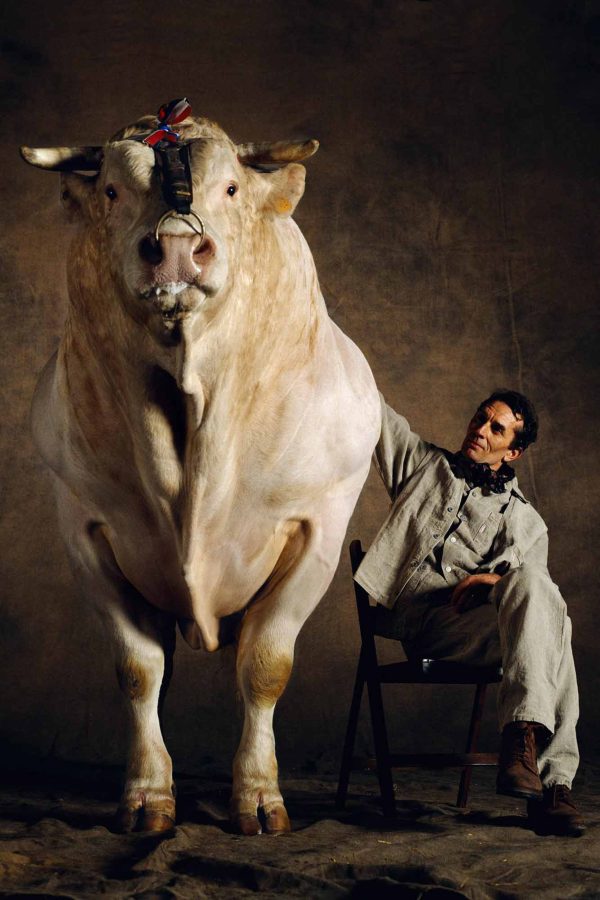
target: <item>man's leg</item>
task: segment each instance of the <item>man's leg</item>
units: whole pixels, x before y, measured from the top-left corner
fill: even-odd
[[[381,606],[377,608],[375,632],[384,637],[400,640],[408,658],[427,658],[485,666],[501,666],[501,652],[495,606],[488,603],[460,614],[455,611],[450,602],[451,591],[443,590],[428,595],[401,600],[394,609],[388,610]]]
[[[500,730],[515,721],[540,723],[550,737],[539,756],[540,775],[545,788],[557,783],[570,787],[579,761],[575,730],[578,714],[578,691],[571,647],[571,625],[563,598],[544,567],[524,564],[503,576],[490,591],[489,603],[458,614],[451,605],[447,591],[404,601],[400,609],[378,611],[377,632],[401,640],[407,655],[480,665],[502,665],[505,672],[497,694]]]
[[[502,650],[504,673],[498,698],[500,724],[504,726],[503,747],[509,753],[527,742],[535,742],[536,734],[541,747],[537,764],[543,785],[542,798],[528,800],[528,813],[531,824],[538,832],[576,836],[584,832],[584,823],[571,797],[570,788],[577,769],[579,758],[575,728],[578,716],[578,691],[571,646],[571,624],[564,601],[545,568],[526,564],[502,577],[489,595],[498,607],[498,625]],[[541,723],[545,729],[544,736],[540,735],[533,723]],[[499,773],[499,788],[502,793],[502,777]]]
[[[456,613],[445,595],[410,599],[402,609],[392,611],[387,619],[383,609],[381,633],[401,640],[408,655],[483,665],[502,664],[505,672],[498,699],[500,725],[509,732],[514,723],[540,724],[549,738],[544,744],[536,766],[534,745],[532,767],[534,780],[541,786],[534,773],[538,765],[544,788],[543,803],[530,803],[530,815],[550,830],[554,829],[562,833],[579,834],[584,828],[568,793],[579,759],[575,730],[578,714],[578,694],[571,647],[571,625],[562,596],[544,568],[524,565],[504,576],[490,592],[490,603],[462,613]],[[530,742],[536,730],[532,728],[527,736]],[[523,735],[517,735],[517,740],[522,742]]]
[[[570,788],[579,760],[575,728],[578,717],[578,697],[576,677],[571,648],[571,625],[563,598],[544,568],[526,564],[506,574],[491,590],[490,599],[496,604],[504,673],[498,696],[499,723],[502,728],[514,721],[535,722],[544,726],[550,738],[541,752],[538,765],[544,787],[562,783]]]

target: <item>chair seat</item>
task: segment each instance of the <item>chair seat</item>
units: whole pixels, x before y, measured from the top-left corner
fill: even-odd
[[[461,768],[469,766],[488,766],[497,765],[498,759],[498,753],[491,752],[475,753],[443,753],[390,753],[388,757],[391,768],[428,768],[432,769]],[[365,769],[377,771],[378,763],[376,757],[352,756],[352,768],[358,770]]]
[[[387,664],[378,666],[379,679],[383,683],[461,684],[488,684],[500,682],[502,678],[502,668],[478,666],[440,660],[424,659],[414,659],[404,662]]]

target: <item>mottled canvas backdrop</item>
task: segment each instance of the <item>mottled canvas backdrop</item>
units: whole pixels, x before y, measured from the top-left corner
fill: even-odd
[[[125,123],[174,97],[189,96],[195,113],[215,119],[237,140],[318,137],[322,149],[308,164],[307,190],[295,216],[314,253],[331,316],[364,350],[383,393],[425,438],[455,449],[476,403],[498,385],[524,390],[539,405],[540,443],[518,464],[521,484],[550,526],[551,571],[570,605],[582,698],[581,741],[585,759],[598,753],[598,510],[600,498],[598,398],[598,249],[600,182],[600,8],[584,0],[496,0],[483,4],[447,0],[250,2],[111,0],[80,4],[33,1],[4,5],[2,16],[2,206],[1,441],[1,724],[4,746],[42,756],[113,762],[123,760],[126,721],[106,639],[73,584],[56,529],[50,478],[32,447],[27,410],[37,375],[59,340],[65,309],[64,259],[70,231],[59,210],[58,176],[29,168],[18,159],[17,145],[98,144]],[[299,638],[294,674],[275,715],[281,764],[334,767],[339,755],[356,662],[358,633],[346,550],[333,585]],[[211,656],[179,645],[166,713],[166,741],[180,770],[211,760],[228,766],[241,728],[231,649]],[[423,748],[434,739],[461,748],[469,700],[462,689],[390,688],[386,700],[398,749]],[[373,472],[350,525],[349,537],[373,538],[388,501]],[[489,704],[485,741],[495,742],[494,703]],[[361,722],[360,750],[370,741],[366,715]]]

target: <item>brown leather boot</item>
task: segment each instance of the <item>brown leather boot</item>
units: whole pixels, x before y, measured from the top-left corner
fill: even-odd
[[[570,789],[564,785],[557,784],[543,789],[543,797],[542,801],[528,800],[527,809],[529,823],[536,833],[541,834],[579,837],[585,830],[585,825],[583,819],[572,798]]]
[[[497,793],[514,797],[526,799],[542,799],[543,794],[542,787],[538,772],[536,746],[536,731],[543,730],[543,726],[533,722],[514,721],[505,726],[502,733],[502,740],[498,766],[497,785]]]

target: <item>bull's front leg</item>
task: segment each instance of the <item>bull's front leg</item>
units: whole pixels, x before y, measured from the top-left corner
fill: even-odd
[[[308,533],[303,529],[289,545],[269,585],[249,609],[242,623],[237,652],[237,677],[245,708],[242,738],[234,760],[231,817],[233,826],[243,834],[252,835],[262,833],[279,834],[290,830],[290,824],[279,787],[273,723],[275,705],[285,688],[291,672],[296,638],[302,626],[325,592],[335,572],[345,528],[344,521],[325,541],[320,530],[313,529]]]
[[[279,788],[273,722],[275,705],[285,688],[292,668],[294,644],[296,636],[287,629],[268,626],[286,623],[251,621],[258,618],[251,610],[245,620],[238,649],[237,666],[238,681],[244,704],[244,723],[241,741],[234,761],[231,812],[232,823],[237,830],[246,835],[260,834],[263,829],[272,834],[290,831],[290,824]]]
[[[174,620],[146,602],[124,578],[117,565],[102,526],[89,527],[89,518],[77,499],[60,483],[57,487],[61,525],[75,576],[87,599],[91,601],[104,624],[113,648],[118,684],[127,700],[131,723],[126,780],[116,817],[116,827],[121,831],[165,831],[173,828],[175,823],[175,804],[172,775],[172,763],[163,740],[159,718],[159,710],[170,678],[175,641]]]
[[[149,606],[141,597],[122,598],[120,603],[111,602],[105,606],[104,618],[114,642],[116,673],[119,686],[127,700],[131,726],[125,783],[115,820],[116,829],[125,832],[133,830],[157,832],[169,830],[175,826],[175,802],[171,760],[162,736],[159,713],[170,678],[175,638],[173,620]]]

